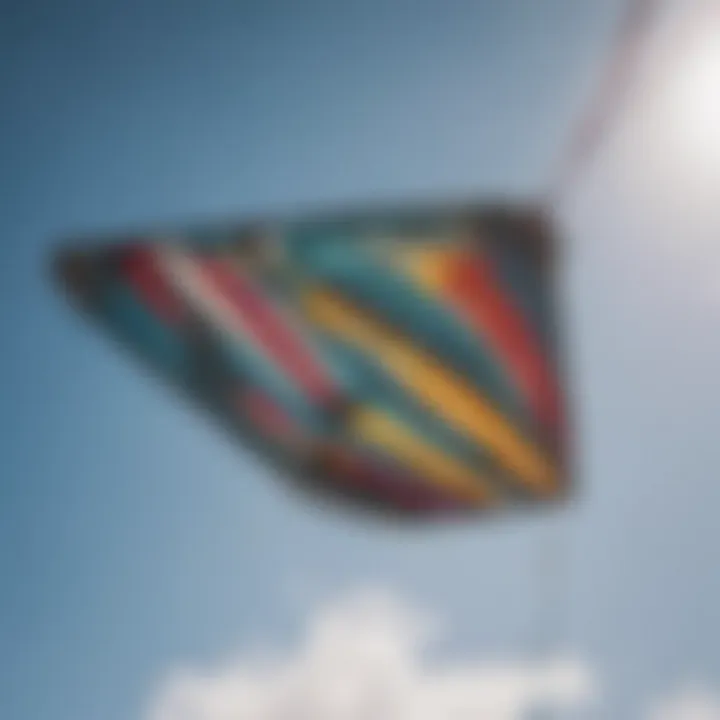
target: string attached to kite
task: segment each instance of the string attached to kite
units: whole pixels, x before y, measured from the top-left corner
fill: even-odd
[[[655,20],[660,3],[656,0],[628,0],[607,63],[591,101],[582,114],[561,153],[543,195],[544,207],[553,215],[565,198],[576,186],[623,113],[631,97],[636,73],[644,47],[646,37]],[[543,536],[538,542],[533,542],[531,562],[535,573],[536,600],[531,621],[533,628],[532,650],[535,658],[542,666],[557,660],[568,621],[570,589],[570,564],[567,517],[550,518],[549,526],[541,528]],[[554,712],[545,706],[534,715],[535,720],[549,718]]]
[[[595,94],[578,121],[568,143],[564,146],[546,189],[545,198],[546,207],[555,208],[575,186],[602,145],[625,108],[630,97],[645,38],[656,17],[659,7],[659,0],[629,0],[623,13],[608,61]]]
[[[535,598],[530,619],[532,631],[531,658],[535,665],[534,669],[542,673],[555,663],[567,659],[563,657],[561,644],[570,624],[571,593],[569,568],[571,564],[572,543],[568,541],[569,529],[567,516],[545,518],[540,531],[541,537],[533,542],[531,550],[531,563],[534,576]],[[550,720],[555,714],[553,707],[544,705],[532,709],[529,720]]]

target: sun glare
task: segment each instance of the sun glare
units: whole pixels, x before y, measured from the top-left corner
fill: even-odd
[[[670,79],[666,98],[668,115],[666,119],[670,124],[670,130],[673,136],[672,141],[679,151],[687,155],[687,160],[693,165],[701,162],[704,168],[720,175],[720,20],[713,18],[714,22],[704,28],[702,35],[687,49]]]

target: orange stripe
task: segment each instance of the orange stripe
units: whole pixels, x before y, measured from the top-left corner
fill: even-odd
[[[561,413],[558,388],[554,376],[541,351],[533,329],[507,296],[498,282],[490,262],[476,254],[463,252],[455,254],[448,264],[443,290],[457,308],[486,339],[507,365],[512,376],[527,399],[534,413],[541,423],[555,430],[560,423]]]

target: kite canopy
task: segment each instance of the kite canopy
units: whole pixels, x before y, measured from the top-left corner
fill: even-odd
[[[410,208],[189,230],[171,234],[147,233],[81,249],[62,250],[55,258],[55,274],[73,299],[174,385],[206,406],[241,442],[282,467],[284,476],[314,493],[406,517],[441,518],[557,501],[567,494],[565,393],[559,360],[553,292],[555,263],[552,232],[543,213],[531,209],[466,207],[437,209]]]

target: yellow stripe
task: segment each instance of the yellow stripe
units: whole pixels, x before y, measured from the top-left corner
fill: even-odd
[[[349,429],[360,437],[365,442],[389,452],[421,476],[431,478],[435,484],[451,491],[465,500],[484,505],[491,499],[493,494],[487,484],[476,472],[457,462],[438,449],[426,443],[416,435],[405,425],[384,412],[366,408],[360,408],[354,412],[349,420]]]
[[[457,247],[427,247],[425,248],[405,248],[392,254],[389,258],[391,265],[417,282],[425,289],[436,294],[441,292],[445,284],[449,261],[456,255]]]
[[[399,338],[332,291],[308,289],[301,298],[307,315],[322,328],[375,355],[398,382],[418,397],[439,416],[481,444],[489,446],[508,469],[537,491],[551,493],[557,489],[557,477],[552,465],[539,450],[515,433],[513,428],[461,379],[421,351]]]

